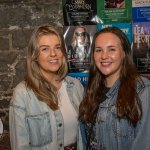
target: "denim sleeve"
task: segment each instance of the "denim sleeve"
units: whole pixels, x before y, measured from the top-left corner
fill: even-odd
[[[79,127],[78,130],[79,128],[78,132],[77,143],[77,150],[83,150],[83,145],[81,131]]]
[[[24,105],[23,102],[24,97],[22,91],[18,89],[19,90],[15,90],[13,96],[12,100],[10,104],[9,111],[9,128],[10,136],[11,150],[31,150],[31,148],[29,144],[29,137],[27,129],[25,125],[25,108],[22,106]]]
[[[87,140],[85,131],[85,127],[84,123],[80,122],[79,123],[79,128],[80,132],[79,130],[80,134],[79,132],[80,137],[79,135],[79,141],[82,146],[83,147],[79,150],[86,150]]]
[[[143,110],[142,118],[139,122],[136,128],[135,135],[136,136],[132,146],[131,150],[142,150],[142,149],[146,150],[150,150],[150,84],[148,84],[139,94],[142,104],[142,112]]]

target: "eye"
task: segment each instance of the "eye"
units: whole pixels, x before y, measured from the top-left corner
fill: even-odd
[[[61,50],[61,46],[57,46],[56,45],[55,50]]]
[[[113,52],[117,50],[115,48],[111,48],[110,47],[109,52]]]
[[[103,50],[99,48],[97,48],[93,51],[96,52],[101,52]]]
[[[47,47],[42,47],[41,46],[40,51],[48,51],[50,49]]]

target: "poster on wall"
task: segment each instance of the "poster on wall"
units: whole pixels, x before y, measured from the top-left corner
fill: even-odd
[[[79,25],[81,26],[64,26],[64,37],[67,54],[68,60],[69,75],[77,78],[84,84],[86,84],[87,80],[89,64],[89,58],[92,41],[93,36],[97,29],[96,27],[98,26],[94,25],[83,25],[85,26]]]
[[[149,22],[150,20],[150,0],[132,0],[132,18],[133,22]]]
[[[113,23],[111,24],[98,24],[97,27],[98,31],[106,27],[110,27],[108,26],[113,27],[117,27],[121,29],[126,35],[127,36],[130,43],[131,45],[132,43],[132,24],[130,23]]]
[[[132,1],[130,0],[97,0],[97,12],[98,16],[102,21],[104,23],[116,23],[131,22],[132,18],[131,19],[132,15]]]
[[[96,24],[96,20],[97,10],[96,0],[62,0],[63,12],[64,25],[66,26],[73,25],[92,25]]]
[[[144,75],[148,77],[149,79],[150,77],[150,22],[141,22],[137,23],[133,23],[133,59],[138,69],[139,73]]]

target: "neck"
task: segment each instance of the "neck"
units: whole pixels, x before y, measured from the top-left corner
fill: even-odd
[[[60,77],[56,74],[49,74],[46,76],[43,74],[41,75],[50,83],[54,86],[57,88],[55,89],[59,89],[61,86],[61,81]]]
[[[57,75],[54,76],[48,80],[50,83],[56,87],[56,89],[59,89],[61,86],[61,82],[62,84],[60,77]]]
[[[108,78],[107,77],[105,81],[107,81],[105,83],[106,87],[111,88],[114,84],[118,78],[118,77],[114,79]]]

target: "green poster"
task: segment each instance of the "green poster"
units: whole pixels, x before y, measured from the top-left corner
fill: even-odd
[[[97,0],[97,12],[98,16],[102,21],[102,23],[116,23],[131,22],[132,20],[132,1],[130,0]]]

